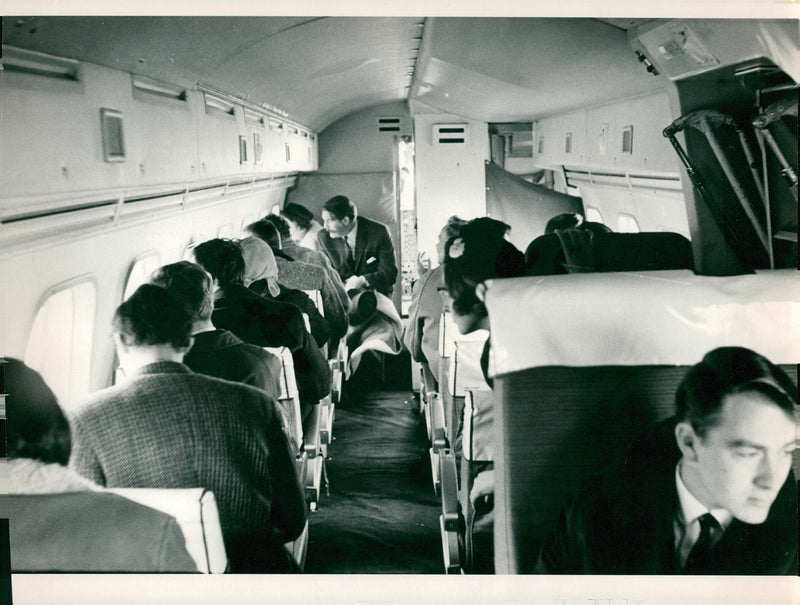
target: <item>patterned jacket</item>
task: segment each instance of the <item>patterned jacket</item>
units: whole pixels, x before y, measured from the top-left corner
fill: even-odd
[[[237,562],[251,558],[251,552],[242,553],[244,543],[256,550],[256,542],[269,543],[292,541],[303,531],[306,517],[303,493],[296,474],[294,461],[274,401],[264,392],[252,387],[192,373],[184,364],[163,361],[143,366],[129,381],[94,393],[71,420],[73,440],[70,466],[86,477],[106,487],[134,487],[167,488],[204,487],[213,491],[217,500],[224,540],[232,568],[237,571]]]

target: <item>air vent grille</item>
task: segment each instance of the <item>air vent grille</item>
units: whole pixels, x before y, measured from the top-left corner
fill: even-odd
[[[465,124],[437,124],[433,126],[433,141],[434,145],[460,145],[467,144],[469,139],[469,125]]]
[[[132,75],[131,78],[133,90],[136,92],[177,100],[182,101],[187,101],[187,92],[184,88],[162,82],[138,75]]]
[[[10,46],[2,45],[2,66],[4,70],[24,72],[55,78],[77,81],[79,77],[80,62],[73,60]]]
[[[377,128],[378,132],[382,132],[397,133],[401,132],[403,126],[401,117],[393,116],[377,117]]]
[[[210,114],[223,115],[234,117],[234,104],[219,96],[213,95],[208,92],[204,93],[206,113]]]

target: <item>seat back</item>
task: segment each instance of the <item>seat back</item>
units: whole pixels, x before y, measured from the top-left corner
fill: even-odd
[[[303,432],[299,393],[297,386],[292,355],[290,350],[286,347],[265,347],[266,350],[279,358],[282,364],[281,375],[281,392],[277,402],[284,419],[284,424],[287,429],[287,434],[296,452],[298,452],[303,441]]]
[[[198,570],[204,573],[224,573],[227,569],[227,560],[217,504],[213,493],[205,488],[172,489],[138,488],[115,488],[106,490],[143,505],[163,512],[174,517],[178,522],[185,537],[187,550],[197,564]]]
[[[597,272],[646,271],[692,269],[694,265],[690,241],[678,233],[662,232],[618,233],[592,233],[591,257],[587,264]],[[531,242],[525,252],[526,271],[527,275],[555,275],[568,273],[565,267],[566,259],[560,240],[556,234],[547,234],[538,237]]]
[[[486,298],[490,318],[493,347],[489,366],[494,379],[495,459],[495,566],[497,573],[525,573],[533,570],[542,540],[554,529],[561,507],[585,479],[624,454],[631,442],[652,423],[673,415],[675,390],[686,371],[709,351],[720,346],[745,346],[788,368],[795,381],[800,349],[797,331],[800,314],[800,284],[794,271],[772,271],[761,274],[730,277],[698,277],[687,270],[638,273],[576,274],[490,282]],[[519,321],[519,309],[535,320]]]

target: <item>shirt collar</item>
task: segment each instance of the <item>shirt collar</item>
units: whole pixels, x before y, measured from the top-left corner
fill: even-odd
[[[358,226],[358,224],[354,216],[353,223],[354,225],[352,230],[344,236],[346,238],[349,245],[352,250],[355,250],[356,242],[356,237]]]
[[[733,516],[728,510],[719,508],[710,510],[693,496],[685,485],[680,475],[681,461],[676,466],[675,475],[675,479],[679,503],[678,520],[685,526],[689,525],[706,513],[710,512],[721,526],[723,530],[727,528],[733,520]]]

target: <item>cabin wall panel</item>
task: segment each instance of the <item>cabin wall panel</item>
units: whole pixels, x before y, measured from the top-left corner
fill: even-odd
[[[241,105],[235,107],[235,117],[207,115],[202,92],[188,90],[186,101],[154,97],[133,89],[129,73],[83,62],[80,68],[80,81],[69,81],[11,71],[0,72],[0,180],[3,184],[2,198],[35,198],[55,194],[192,182],[204,179],[241,175],[283,173],[313,169],[316,161],[316,140],[293,134],[292,162],[286,162],[285,135],[245,122]],[[122,113],[125,159],[118,162],[104,162],[100,114],[101,107],[116,110]],[[263,148],[262,163],[254,163],[254,135],[261,134]],[[244,136],[247,146],[247,162],[240,163],[239,136]]]
[[[679,168],[678,160],[668,140],[660,133],[673,120],[668,94],[664,92],[540,119],[535,128],[534,151],[536,165],[541,168],[558,169],[561,165],[576,166],[599,169],[606,168],[677,173]],[[625,126],[633,126],[633,150],[630,154],[622,152],[622,134]],[[566,132],[572,132],[572,153],[565,153]],[[543,153],[538,153],[538,140],[540,136],[544,138]],[[607,133],[604,138],[601,134],[604,129]]]
[[[131,153],[131,121],[124,119],[131,109],[130,76],[123,72],[103,69],[92,65],[82,65],[82,82],[57,81],[39,76],[10,72],[2,72],[2,110],[0,114],[0,161],[0,180],[3,184],[3,197],[44,194],[56,192],[119,186],[135,177],[134,165],[130,162],[104,163],[100,122],[100,109],[105,107],[122,111],[124,121],[123,131],[127,152]]]
[[[415,163],[418,235],[418,249],[425,252],[432,259],[436,258],[435,246],[439,233],[449,217],[455,214],[466,220],[486,215],[486,188],[484,163],[489,159],[489,136],[487,123],[448,114],[421,113],[414,116]],[[469,130],[468,144],[460,145],[434,145],[432,131],[433,124],[452,124],[468,124]]]
[[[158,250],[163,265],[180,260],[188,244],[215,237],[220,224],[231,221],[237,230],[245,217],[263,216],[274,204],[283,202],[286,190],[282,187],[267,191],[251,192],[214,200],[183,210],[126,221],[100,229],[96,228],[44,242],[31,242],[14,250],[3,250],[0,259],[0,284],[15,284],[15,288],[0,288],[0,355],[23,357],[38,304],[48,289],[74,277],[89,274],[97,281],[98,299],[92,357],[91,391],[110,385],[113,357],[110,323],[114,312],[122,299],[127,275],[133,260],[143,252]]]

